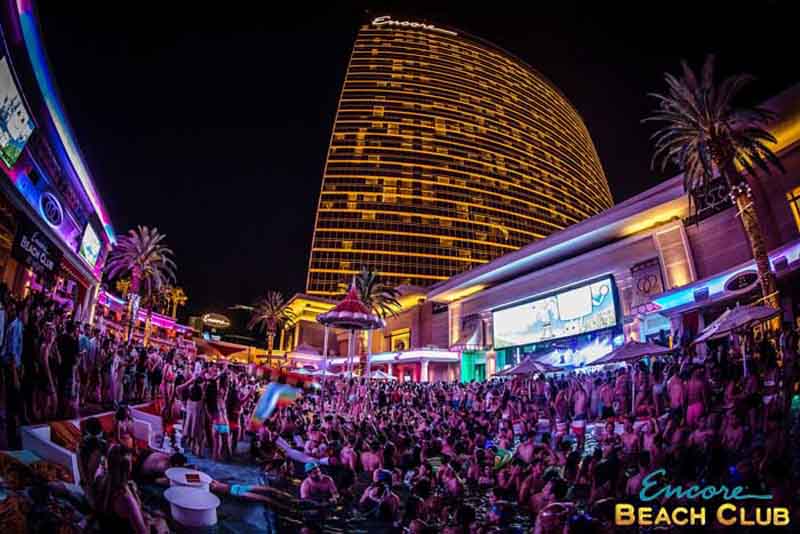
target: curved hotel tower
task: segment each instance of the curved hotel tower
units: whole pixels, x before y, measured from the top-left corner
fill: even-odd
[[[339,101],[319,198],[307,283],[308,294],[327,295],[342,293],[340,286],[364,265],[376,270],[388,284],[428,286],[514,250],[611,207],[614,202],[589,133],[577,112],[557,88],[523,61],[485,41],[434,25],[377,17],[358,32]]]

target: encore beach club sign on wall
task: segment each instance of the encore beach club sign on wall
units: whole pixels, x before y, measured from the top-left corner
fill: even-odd
[[[390,16],[382,16],[374,19],[373,18],[372,25],[377,26],[393,26],[417,29],[422,29],[442,33],[448,35],[455,36],[458,34],[452,31],[437,27],[434,25],[417,22],[392,20]]]

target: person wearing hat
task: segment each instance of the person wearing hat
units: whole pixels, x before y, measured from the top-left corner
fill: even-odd
[[[359,502],[359,505],[364,515],[388,522],[393,522],[398,519],[400,506],[400,500],[398,496],[392,492],[392,472],[385,469],[379,469],[374,472],[373,479],[374,482],[365,490]]]
[[[305,467],[306,478],[303,481],[300,488],[300,496],[302,500],[312,501],[319,504],[325,504],[331,502],[337,502],[339,499],[339,494],[333,479],[321,472],[319,464],[315,462],[306,462]]]

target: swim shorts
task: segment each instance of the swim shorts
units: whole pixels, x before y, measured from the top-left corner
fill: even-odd
[[[248,493],[252,490],[253,486],[251,485],[245,485],[233,484],[230,488],[230,495],[239,497],[246,493]]]

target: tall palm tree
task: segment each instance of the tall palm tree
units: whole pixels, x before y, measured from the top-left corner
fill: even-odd
[[[256,302],[247,328],[265,331],[267,338],[267,350],[268,366],[272,367],[272,355],[275,336],[279,329],[287,330],[294,326],[297,318],[293,310],[287,307],[285,298],[279,291],[268,291],[264,297]]]
[[[188,297],[183,288],[179,287],[171,287],[169,291],[168,298],[171,305],[171,315],[174,320],[177,314],[177,310],[178,306],[183,306],[188,302]]]
[[[727,78],[718,85],[714,83],[714,57],[709,54],[700,73],[696,75],[686,63],[682,62],[682,75],[678,77],[665,73],[668,90],[667,94],[652,94],[659,102],[659,108],[646,120],[667,123],[651,137],[656,141],[653,163],[660,159],[662,170],[670,163],[675,164],[684,174],[684,188],[691,195],[707,191],[712,180],[721,175],[727,185],[732,200],[737,208],[755,260],[764,300],[776,308],[780,307],[774,272],[771,271],[762,228],[751,196],[751,185],[757,178],[758,173],[770,174],[775,169],[784,171],[782,164],[766,143],[776,143],[776,139],[763,128],[773,115],[762,108],[734,107],[733,100],[742,89],[754,79],[751,75],[739,74]]]
[[[173,259],[174,254],[172,250],[164,244],[165,235],[159,233],[157,229],[144,226],[138,226],[119,238],[116,246],[112,251],[106,267],[107,273],[110,279],[123,274],[130,274],[130,283],[129,298],[133,295],[143,298],[148,307],[148,318],[152,311],[155,296],[160,292],[162,288],[175,280],[176,265]],[[128,339],[132,335],[135,318],[135,306],[131,306],[128,333]]]
[[[374,271],[364,266],[354,278],[355,284],[359,297],[366,306],[374,313],[382,318],[393,317],[397,317],[397,312],[401,306],[398,300],[399,292],[396,288],[381,281],[379,275]]]

